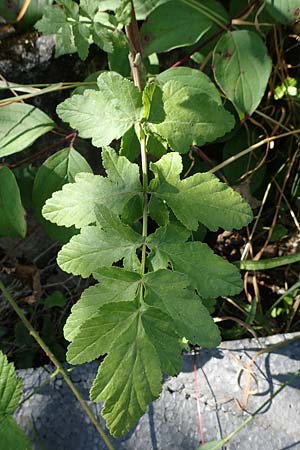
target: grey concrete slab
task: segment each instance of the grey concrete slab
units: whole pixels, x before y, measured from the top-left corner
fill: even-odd
[[[250,378],[252,391],[247,403],[246,412],[241,409],[247,381],[247,368],[254,355],[263,348],[291,338],[300,337],[300,333],[296,335],[279,335],[268,338],[226,342],[214,350],[201,350],[196,359],[204,433],[206,441],[217,439],[224,437],[231,432],[252,413],[300,367],[300,339],[296,340],[283,347],[276,348],[271,352],[263,354],[256,359]],[[186,354],[183,358],[183,370],[177,377],[164,379],[162,396],[150,406],[148,411],[131,433],[119,440],[112,440],[117,450],[195,450],[199,444],[199,429],[197,411],[197,403],[193,368],[195,356]],[[16,414],[17,420],[32,436],[35,450],[101,450],[106,448],[61,377],[56,377],[52,382],[46,385],[21,406]],[[298,377],[290,386],[285,388],[264,410],[224,448],[232,450],[277,450],[300,449],[300,378]],[[83,394],[84,398],[88,401],[88,392],[97,369],[97,363],[75,367],[71,374],[73,381]],[[24,382],[25,396],[46,380],[53,369],[48,367],[17,372]],[[89,402],[102,424],[104,423],[100,415],[101,405],[96,405]]]

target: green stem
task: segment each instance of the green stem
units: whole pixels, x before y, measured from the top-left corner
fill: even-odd
[[[141,127],[141,135],[140,142],[141,150],[142,172],[143,194],[144,198],[143,211],[142,235],[144,239],[144,243],[142,247],[141,268],[141,272],[143,276],[146,268],[146,253],[147,247],[145,242],[148,234],[148,175],[147,151],[146,146],[146,137]]]
[[[241,261],[237,263],[241,270],[250,270],[254,271],[261,270],[266,270],[276,268],[281,266],[290,264],[300,262],[300,253],[296,253],[294,254],[285,256],[269,258],[261,260],[249,260]]]
[[[67,372],[39,335],[37,331],[33,327],[26,317],[0,279],[0,289],[8,302],[12,308],[16,313],[27,329],[31,335],[42,349],[59,372],[60,373],[71,390],[96,429],[98,433],[105,443],[109,450],[114,450],[114,448],[105,432],[101,427],[92,411],[89,407],[84,400],[82,396],[68,375]]]
[[[141,57],[142,50],[139,32],[133,1],[131,1],[131,23],[126,28],[126,33],[131,51],[129,57],[133,79],[135,86],[142,92],[146,84],[145,69]],[[146,250],[147,252],[146,240],[148,232],[148,169],[146,141],[146,136],[140,123],[139,130],[139,134],[142,170],[142,174],[143,196],[144,200],[143,207],[142,230],[142,235],[144,239],[144,243],[142,247],[141,266],[141,274],[144,275],[146,268]]]

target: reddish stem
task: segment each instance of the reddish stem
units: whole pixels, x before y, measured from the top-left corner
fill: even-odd
[[[70,147],[72,147],[77,136],[77,133],[74,132],[67,135],[53,144],[30,156],[14,164],[10,164],[8,165],[10,169],[13,169],[18,167],[24,164],[32,161],[36,159],[40,156],[47,152],[57,148],[59,145],[71,139],[70,143]]]

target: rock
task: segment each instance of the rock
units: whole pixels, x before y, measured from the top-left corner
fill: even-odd
[[[226,342],[215,350],[203,350],[196,356],[199,393],[205,440],[216,440],[229,434],[260,406],[299,368],[300,352],[300,333],[291,335],[279,335],[266,338]],[[141,418],[135,429],[123,438],[112,441],[116,450],[195,450],[199,445],[199,422],[197,412],[197,398],[193,371],[194,355],[186,353],[183,357],[183,370],[176,378],[165,378],[161,397],[150,406],[147,413]],[[44,446],[49,450],[103,450],[107,447],[100,439],[71,392],[60,376],[38,390],[16,413],[18,423],[31,435],[36,450]],[[232,450],[267,450],[300,449],[300,429],[298,424],[300,415],[300,377],[298,377],[276,397],[244,428],[224,448]],[[73,381],[88,401],[88,392],[97,370],[97,362],[76,367],[70,374]],[[42,368],[17,371],[24,383],[24,397],[28,395],[48,378],[53,369],[48,366]],[[279,343],[287,339],[291,340],[283,346],[276,346],[270,351],[257,356],[253,364],[249,387],[251,391],[244,411],[241,406],[246,397],[247,377],[250,361],[262,348]],[[89,403],[104,427],[104,422],[100,415],[101,405]]]

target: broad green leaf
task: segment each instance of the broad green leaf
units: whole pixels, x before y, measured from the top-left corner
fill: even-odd
[[[106,303],[131,301],[135,297],[137,288],[141,278],[138,274],[132,272],[128,272],[123,269],[114,267],[108,269],[104,268],[99,270],[93,274],[100,281],[100,283],[90,287],[84,291],[80,299],[72,308],[71,313],[66,322],[64,329],[64,336],[68,341],[72,341],[78,332],[80,327],[89,319]]]
[[[22,205],[19,188],[13,172],[7,167],[3,165],[0,169],[0,236],[19,236],[23,238],[25,237],[27,227],[25,217],[25,211]]]
[[[53,0],[31,0],[29,5],[22,20],[18,24],[18,30],[28,30],[43,14],[45,7],[52,4]],[[16,18],[22,7],[24,3],[24,0],[14,0],[12,5],[11,0],[2,0],[0,4],[0,16],[4,18],[6,22],[15,22]]]
[[[92,170],[86,160],[73,147],[63,149],[48,158],[40,167],[37,172],[34,183],[32,197],[34,208],[38,218],[47,233],[52,237],[62,242],[66,242],[72,235],[76,233],[75,229],[68,230],[64,227],[58,227],[43,218],[41,211],[47,199],[51,197],[53,193],[59,190],[67,183],[74,183],[76,174],[83,172],[91,174]]]
[[[222,296],[223,295],[232,295],[240,293],[243,287],[240,275],[236,267],[220,257],[214,254],[212,250],[205,244],[200,242],[194,242],[167,244],[160,244],[153,243],[150,235],[148,242],[149,247],[163,257],[165,261],[170,261],[173,269],[176,271],[186,274],[191,284],[198,292],[201,297],[205,298]],[[155,241],[155,234],[152,239]]]
[[[202,305],[200,297],[196,295],[194,290],[189,287],[190,284],[188,279],[184,274],[167,270],[161,270],[149,273],[145,277],[144,283],[146,287],[145,302],[151,306],[161,309],[170,316],[174,324],[174,327],[179,336],[185,337],[192,343],[208,348],[216,347],[220,342],[220,334],[217,326],[215,325],[206,308]]]
[[[137,248],[141,246],[143,242],[142,236],[135,232],[128,226],[122,223],[118,216],[117,216],[102,205],[98,205],[95,209],[97,222],[97,226],[89,226],[82,228],[80,234],[73,237],[68,244],[64,245],[58,255],[57,261],[62,270],[75,275],[79,275],[86,277],[101,267],[105,266],[109,266],[123,258],[131,258]]]
[[[164,155],[158,162],[150,164],[151,170],[154,172],[155,176],[150,185],[152,195],[157,197],[168,205],[172,210],[179,221],[186,227],[191,230],[197,230],[199,222],[214,232],[220,227],[227,229],[240,228],[248,224],[252,219],[252,213],[248,204],[244,201],[240,195],[225,184],[220,182],[217,177],[209,173],[198,173],[190,177],[180,180],[179,175],[182,170],[182,165],[181,156],[177,153],[171,153]]]
[[[135,8],[136,16],[138,20],[144,20],[154,9],[163,4],[169,2],[169,0],[134,0],[134,4]]]
[[[154,9],[160,5],[171,0],[133,0],[136,16],[138,20],[144,20]],[[122,6],[122,0],[102,0],[99,7],[101,11],[111,10],[115,11]],[[86,2],[92,0],[85,0]],[[98,3],[99,5],[99,0]]]
[[[228,32],[219,40],[214,50],[213,59],[213,68],[216,81],[225,94],[232,102],[239,113],[251,115],[255,110],[259,104],[265,92],[272,67],[272,63],[265,45],[261,39],[256,33],[246,30],[237,30],[239,31]]]
[[[13,363],[8,363],[7,357],[0,350],[0,421],[5,416],[12,415],[17,408],[22,395],[22,382],[16,375],[15,369]],[[8,449],[10,447],[3,447]]]
[[[139,20],[143,20],[156,8],[164,3],[171,1],[169,0],[133,0],[136,18]],[[106,11],[108,10],[115,11],[122,6],[122,0],[102,0],[99,7],[101,11]],[[84,0],[87,1],[92,1],[90,0]]]
[[[206,143],[214,141],[228,132],[234,127],[234,119],[232,115],[223,108],[223,106],[214,101],[209,95],[203,93],[194,95],[195,90],[193,85],[191,89],[180,82],[172,80],[164,84],[162,88],[163,92],[163,106],[165,117],[161,123],[151,123],[151,129],[166,140],[172,149],[181,153],[185,153],[189,151],[191,145],[202,145]],[[155,110],[152,114],[155,115]]]
[[[61,226],[69,227],[73,225],[78,228],[91,224],[95,222],[95,209],[97,205],[103,204],[117,214],[122,214],[124,208],[131,199],[137,195],[142,195],[142,188],[139,175],[139,167],[132,163],[122,156],[118,156],[116,152],[111,148],[107,148],[102,151],[103,164],[106,169],[108,176],[107,178],[86,173],[77,174],[75,178],[75,183],[64,185],[63,189],[55,193],[46,203],[42,212],[44,217],[48,220]]]
[[[115,139],[118,139],[136,123],[142,119],[143,113],[141,94],[132,82],[113,72],[106,72],[99,75],[98,82],[99,91],[86,90],[83,95],[75,95],[65,101],[58,106],[57,111],[60,118],[79,131],[79,135],[84,138],[92,138],[93,145],[100,147],[108,145]]]
[[[300,4],[299,0],[266,0],[266,9],[274,19],[278,22],[286,25],[299,21],[300,15]]]
[[[36,139],[54,128],[55,124],[46,114],[34,106],[22,103],[14,103],[0,108],[0,157],[8,156],[8,155],[19,152],[32,144]]]
[[[24,431],[18,426],[15,420],[11,415],[0,420],[0,437],[1,449],[10,450],[31,450],[31,444],[29,439],[26,435]]]
[[[209,97],[219,105],[222,104],[220,95],[218,90],[214,84],[207,75],[199,70],[194,69],[187,67],[175,67],[177,68],[172,68],[160,73],[156,78],[159,84],[163,85],[170,81],[175,81],[179,83],[183,86],[189,89],[190,95],[195,95],[204,94]]]
[[[205,16],[191,6],[178,0],[173,0],[157,7],[148,17],[141,28],[141,38],[143,46],[143,52],[144,56],[154,53],[161,53],[179,47],[190,45],[196,42],[208,31],[211,26],[211,21]]]

